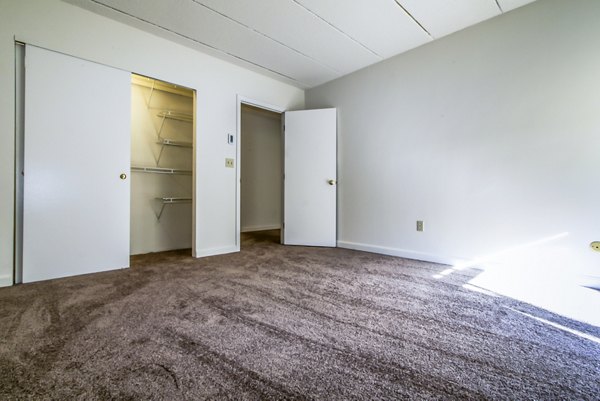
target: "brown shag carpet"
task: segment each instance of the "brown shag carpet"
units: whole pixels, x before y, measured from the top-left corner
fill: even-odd
[[[345,400],[400,399],[549,399],[591,400],[600,398],[600,345],[535,320],[516,311],[525,312],[600,337],[599,330],[508,299],[466,290],[462,286],[476,271],[459,272],[439,280],[432,278],[444,266],[341,249],[278,246],[274,232],[245,237],[242,253],[196,259],[178,251],[134,257],[131,269],[81,276],[0,289],[0,399],[65,400],[272,400],[295,399]]]

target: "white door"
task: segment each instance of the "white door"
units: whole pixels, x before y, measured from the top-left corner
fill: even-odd
[[[284,218],[283,244],[336,247],[336,163],[337,156],[336,147],[336,108],[328,109],[285,112],[284,117]]]
[[[129,263],[129,230],[130,100],[130,73],[28,45],[25,56],[24,201],[23,206],[23,282],[28,282],[127,267]]]

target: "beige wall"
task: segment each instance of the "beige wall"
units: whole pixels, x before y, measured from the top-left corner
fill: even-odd
[[[282,148],[282,127],[281,114],[242,107],[241,132],[241,146],[242,150],[241,159],[241,231],[254,231],[281,228],[282,212],[282,175],[283,171]]]

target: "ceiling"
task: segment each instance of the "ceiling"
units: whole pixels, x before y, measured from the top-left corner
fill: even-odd
[[[139,28],[273,77],[301,88],[311,88],[462,29],[534,1],[530,0],[253,0],[63,0],[94,12]]]

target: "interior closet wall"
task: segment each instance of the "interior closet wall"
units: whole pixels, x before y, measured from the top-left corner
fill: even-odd
[[[133,169],[131,175],[131,255],[177,249],[192,248],[192,174],[173,174],[138,172]],[[193,112],[193,98],[162,91],[139,85],[134,82],[132,89],[132,128],[132,151],[131,158],[132,166],[170,168],[192,172],[193,163],[192,142],[192,122],[160,117],[160,112],[173,111],[191,116]],[[160,139],[167,139],[185,146],[171,146],[162,144]],[[159,198],[176,198],[175,204]]]
[[[241,111],[241,209],[241,232],[275,229],[281,228],[282,212],[282,129],[281,114],[280,114],[242,104]]]

